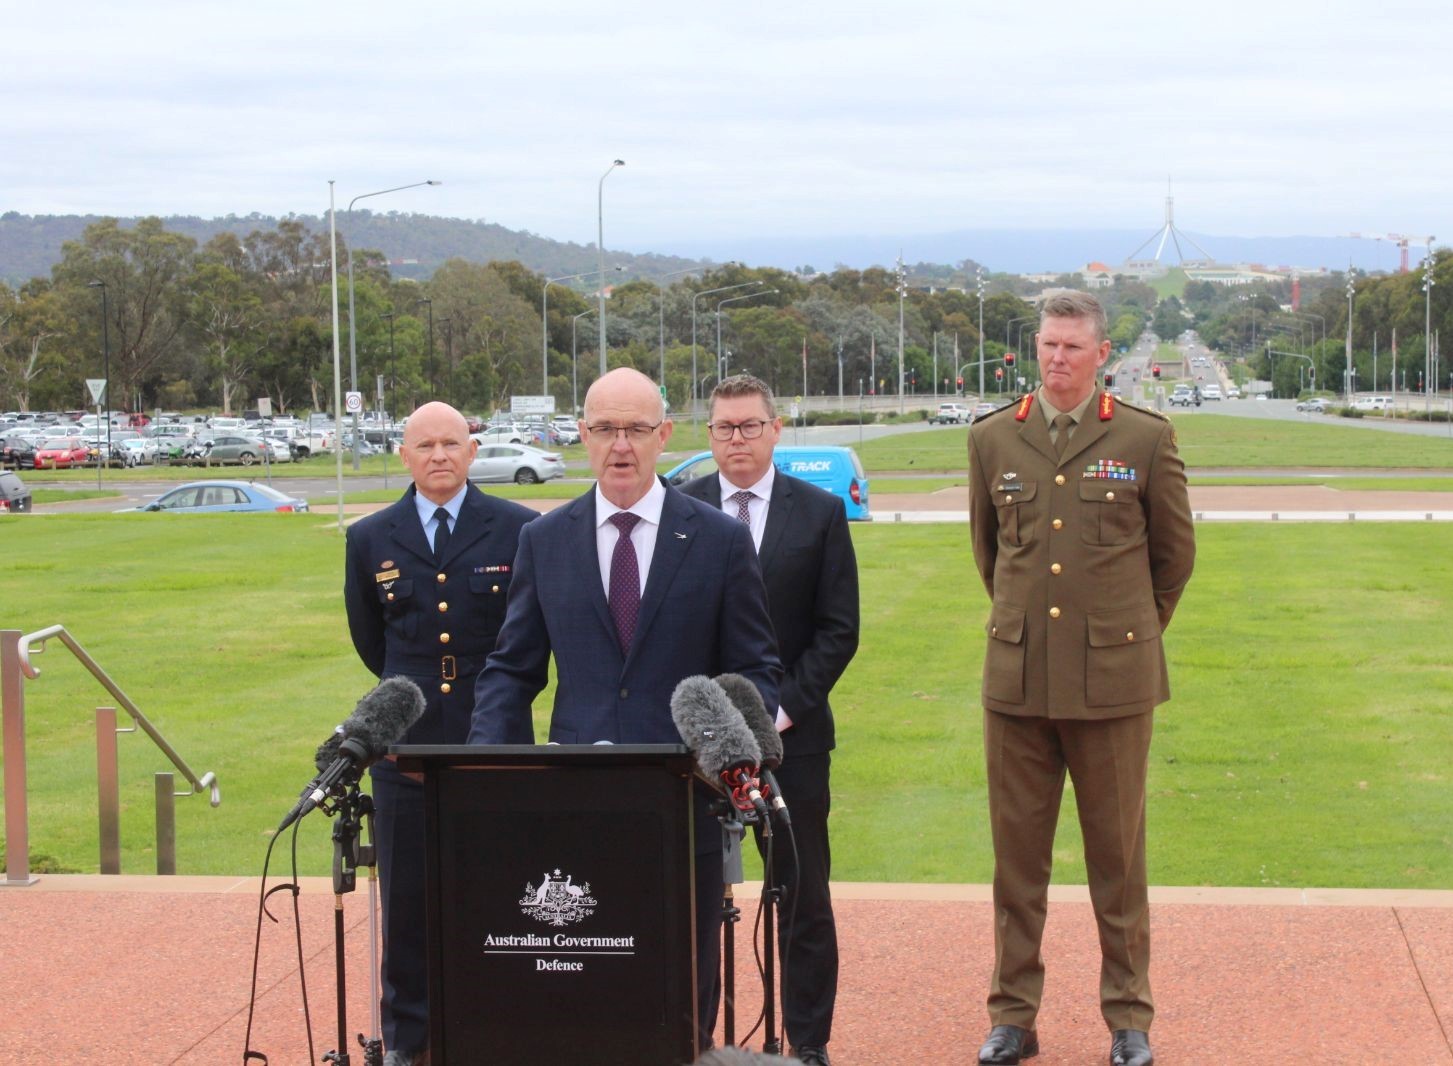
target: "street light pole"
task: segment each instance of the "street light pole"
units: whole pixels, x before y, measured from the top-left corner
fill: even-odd
[[[358,391],[356,346],[354,278],[354,248],[349,245],[348,274],[350,377],[350,391]],[[348,221],[351,228],[353,206],[359,200],[417,187],[440,185],[440,181],[430,179],[397,187],[359,195],[351,200],[347,209]],[[355,412],[352,417],[354,445],[353,452],[353,468],[356,472],[360,468],[360,448],[359,415]]]
[[[103,387],[106,433],[106,448],[105,455],[98,458],[98,487],[101,482],[101,468],[109,462],[111,451],[109,360],[109,317],[108,288],[103,280],[98,279],[88,283],[88,287],[100,287],[103,299],[103,378],[105,383]]]
[[[1344,384],[1346,402],[1350,407],[1351,401],[1350,384],[1353,359],[1353,320],[1355,285],[1354,270],[1349,262],[1346,289],[1348,305],[1348,321],[1346,334]],[[1376,379],[1374,370],[1374,390],[1376,387]]]
[[[542,396],[549,395],[548,374],[548,289],[550,285],[596,275],[596,270],[553,278],[546,278],[542,287]],[[601,274],[601,285],[603,290],[605,276]],[[624,267],[616,266],[616,270],[621,271]]]
[[[979,310],[978,332],[979,392],[982,398],[984,367],[984,333],[983,326],[985,287],[982,266],[976,268],[977,291]],[[958,354],[956,346],[955,359],[957,363]]]
[[[395,370],[395,312],[391,310],[379,316],[388,320],[390,333],[389,358],[388,389],[385,400],[385,413],[387,422],[385,441],[385,451],[390,441],[386,433],[393,423],[392,398],[395,382],[394,378]]]
[[[721,308],[726,304],[750,299],[760,296],[778,293],[778,289],[768,289],[736,297],[732,297],[719,301],[716,309],[717,325],[717,349],[718,383],[726,378],[725,368],[722,363]]]
[[[598,239],[597,243],[600,284],[598,294],[599,322],[599,376],[604,376],[607,371],[607,323],[605,307],[605,266],[603,240],[603,183],[616,167],[624,166],[624,160],[615,159],[598,181]]]
[[[434,326],[432,310],[432,299],[426,297],[418,300],[414,306],[427,305],[428,311],[427,356],[427,375],[429,380],[430,394],[430,400],[436,399],[437,389],[434,370]]]
[[[691,307],[692,323],[692,387],[693,393],[691,397],[692,417],[694,422],[699,396],[698,389],[697,336],[696,301],[703,296],[760,284],[760,281],[750,281],[728,286],[721,287],[694,293],[692,297]]]
[[[578,403],[578,385],[577,372],[578,368],[577,345],[577,325],[580,318],[591,313],[591,308],[575,315],[572,319],[572,416],[576,416],[579,410]]]
[[[901,252],[897,260],[898,328],[898,390],[900,414],[905,411],[904,396],[904,304],[906,293],[906,274]]]
[[[664,310],[665,290],[664,281],[672,277],[700,272],[701,268],[696,267],[672,272],[663,275],[656,282],[658,289],[659,311],[659,384],[664,387],[666,383],[665,350]]]
[[[333,398],[335,429],[334,449],[335,453],[338,528],[341,533],[344,529],[342,446],[342,404],[339,305],[337,269],[337,248],[335,194],[335,179],[329,179],[329,200],[331,307],[334,394]]]

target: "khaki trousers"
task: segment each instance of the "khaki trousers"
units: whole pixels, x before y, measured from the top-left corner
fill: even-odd
[[[1149,984],[1149,919],[1145,849],[1145,790],[1153,714],[1098,720],[1063,720],[1008,715],[985,710],[985,743],[990,816],[994,850],[995,960],[988,1001],[991,1025],[1009,1024],[1032,1030],[1042,996],[1045,971],[1041,951],[1054,837],[1067,769],[1072,779],[1084,843],[1088,882],[1102,953],[1100,984],[1101,1011],[1109,1029],[1149,1030],[1154,1011]]]

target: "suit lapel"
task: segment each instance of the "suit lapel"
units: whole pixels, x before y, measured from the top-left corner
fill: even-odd
[[[412,485],[397,505],[392,524],[392,537],[398,545],[433,565],[433,551],[425,534],[418,514],[416,502],[416,490]]]
[[[690,548],[697,531],[691,507],[678,491],[668,486],[656,538],[652,560],[639,610],[635,635],[627,662],[628,666],[644,642],[651,626]]]
[[[473,544],[488,534],[492,518],[483,493],[472,485],[464,496],[459,515],[451,535],[444,559],[439,562],[441,570]]]
[[[767,519],[759,552],[759,562],[764,574],[770,569],[777,556],[777,550],[782,538],[792,519],[792,512],[795,505],[795,495],[789,478],[779,470],[774,476],[772,493],[769,502]]]
[[[1020,427],[1019,436],[1025,444],[1043,455],[1053,467],[1057,464],[1054,447],[1050,439],[1048,426],[1045,421],[1042,411],[1032,408]]]
[[[599,622],[609,635],[612,647],[619,648],[615,627],[604,592],[599,564],[596,534],[595,492],[593,488],[567,506],[565,512],[571,523],[566,535],[571,546],[566,560],[541,560],[541,564],[567,566],[573,570],[572,588],[583,589]]]

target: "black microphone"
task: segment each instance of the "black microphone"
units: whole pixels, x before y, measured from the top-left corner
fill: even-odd
[[[742,717],[720,685],[703,675],[694,675],[683,679],[674,690],[671,701],[671,714],[682,740],[695,756],[699,767],[707,777],[720,777],[731,789],[734,802],[742,810],[755,809],[764,820],[768,817],[768,810],[755,777],[755,771],[761,760],[761,749]]]
[[[320,805],[340,781],[357,779],[357,775],[387,753],[389,747],[397,741],[422,714],[425,708],[425,698],[416,684],[406,678],[394,677],[385,680],[361,699],[353,712],[317,750],[315,760],[319,773],[304,789],[298,802],[278,826],[279,833]]]
[[[759,691],[753,683],[739,674],[728,673],[717,676],[714,680],[726,694],[735,708],[741,715],[761,750],[760,777],[767,786],[772,808],[786,824],[790,825],[790,814],[780,786],[771,771],[781,765],[784,750],[782,740],[772,717],[767,711]]]

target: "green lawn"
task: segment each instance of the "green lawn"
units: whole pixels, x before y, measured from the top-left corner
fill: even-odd
[[[1175,701],[1159,711],[1151,771],[1150,860],[1154,881],[1167,884],[1453,887],[1453,797],[1449,767],[1453,669],[1445,629],[1453,611],[1453,567],[1442,525],[1247,525],[1202,526],[1199,568],[1168,638]],[[29,631],[62,622],[139,704],[196,771],[217,771],[225,802],[214,811],[199,797],[178,802],[178,866],[189,873],[256,874],[268,836],[312,773],[312,750],[374,683],[348,645],[341,604],[342,540],[321,516],[72,516],[0,518],[9,578],[1,626]],[[966,528],[952,525],[854,527],[863,581],[863,648],[835,695],[841,746],[835,757],[834,874],[842,880],[986,881],[990,870],[977,691],[986,601],[970,562]],[[80,871],[97,866],[93,708],[108,699],[62,646],[36,658],[43,675],[26,685],[32,850]],[[121,736],[124,871],[153,870],[151,775],[166,764],[142,734]],[[306,873],[326,873],[331,855],[327,820],[315,814],[303,822],[300,854]],[[1067,816],[1056,847],[1056,879],[1083,882],[1075,820]]]
[[[1363,469],[1417,468],[1433,471],[1453,471],[1453,438],[1370,431],[1350,426],[1273,421],[1221,415],[1198,414],[1174,417],[1180,452],[1188,468],[1340,468]],[[957,473],[967,468],[967,428],[953,427],[916,434],[884,437],[865,442],[858,451],[869,472],[938,472]]]

